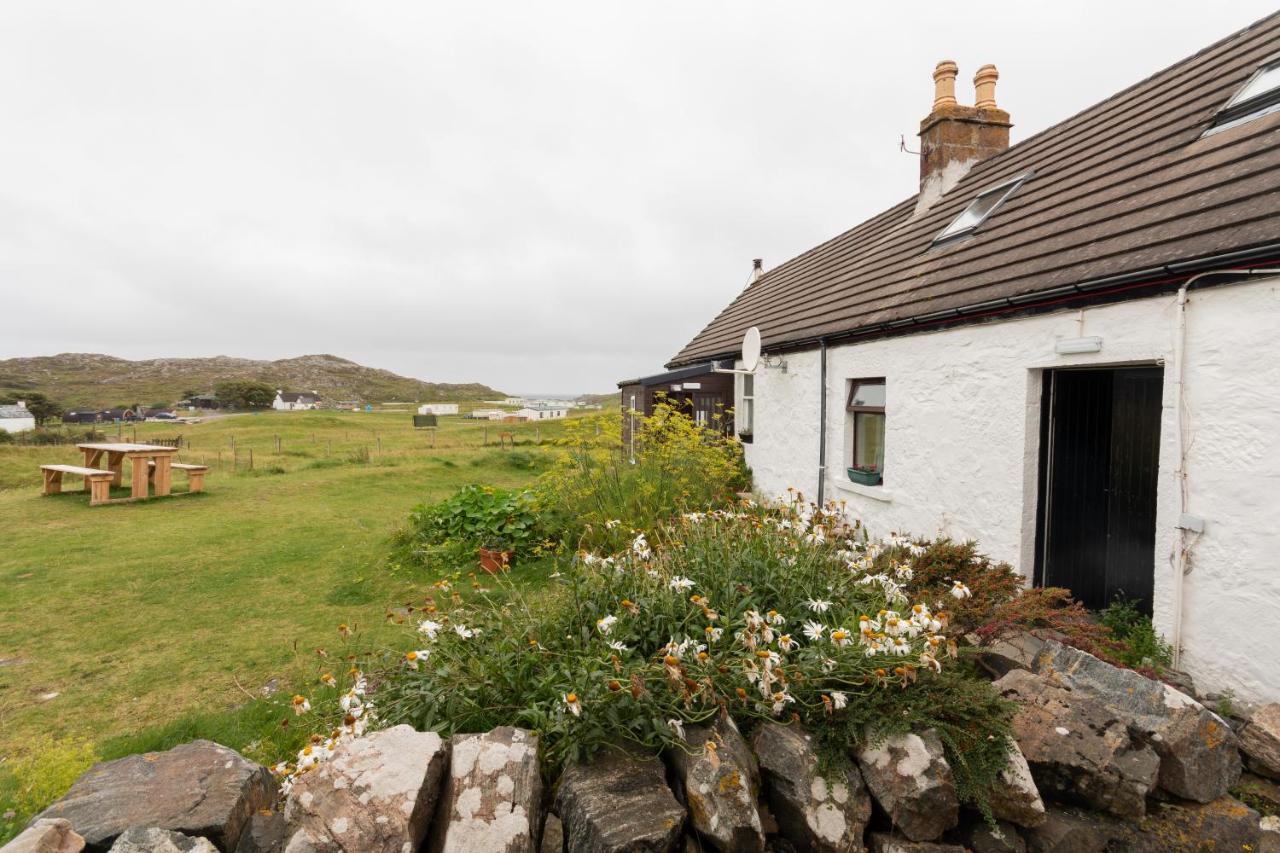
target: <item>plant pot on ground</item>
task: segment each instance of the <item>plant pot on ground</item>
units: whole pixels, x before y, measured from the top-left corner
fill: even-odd
[[[481,569],[491,574],[504,572],[508,571],[514,552],[497,544],[489,546],[483,546],[478,549],[479,563]]]
[[[847,475],[851,482],[871,486],[880,485],[882,481],[882,473],[879,469],[859,467],[854,466],[847,469]]]

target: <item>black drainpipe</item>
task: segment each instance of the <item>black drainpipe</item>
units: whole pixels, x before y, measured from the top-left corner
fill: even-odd
[[[820,339],[820,377],[821,381],[820,396],[820,441],[818,463],[818,475],[817,502],[820,507],[824,505],[826,458],[826,442],[827,392],[827,342],[825,337]]]

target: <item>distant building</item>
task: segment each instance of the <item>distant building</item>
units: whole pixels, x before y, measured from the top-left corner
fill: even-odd
[[[193,408],[215,410],[220,408],[220,402],[217,397],[211,394],[193,395],[188,402]]]
[[[548,405],[544,406],[533,406],[522,408],[514,412],[514,416],[521,419],[531,421],[553,419],[561,419],[567,417],[568,407],[564,405]]]
[[[277,389],[276,397],[272,404],[272,408],[279,411],[302,410],[313,410],[317,408],[321,398],[316,391],[306,392],[285,392]]]
[[[99,421],[102,414],[99,410],[74,410],[63,413],[62,420],[63,423],[81,424],[91,424]]]
[[[8,433],[15,433],[27,431],[34,429],[36,425],[35,419],[31,412],[27,409],[24,401],[19,401],[13,405],[0,405],[0,431]]]
[[[460,406],[456,403],[427,403],[418,407],[418,414],[423,415],[433,414],[436,415],[458,415]]]
[[[474,419],[491,420],[501,420],[508,413],[504,410],[500,409],[475,409],[467,414],[467,417]]]

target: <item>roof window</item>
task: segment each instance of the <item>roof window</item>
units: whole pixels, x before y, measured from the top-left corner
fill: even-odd
[[[1215,116],[1210,130],[1214,131],[1274,112],[1280,108],[1280,59],[1273,59],[1256,70],[1240,89],[1227,101]]]
[[[1025,180],[1032,176],[1032,172],[1027,172],[982,192],[941,232],[934,238],[933,245],[939,245],[971,235]]]

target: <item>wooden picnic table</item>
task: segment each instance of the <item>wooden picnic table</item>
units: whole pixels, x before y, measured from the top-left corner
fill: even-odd
[[[122,485],[124,460],[131,460],[132,499],[144,499],[148,497],[149,482],[155,480],[155,496],[168,496],[171,492],[173,456],[178,452],[178,448],[126,442],[122,443],[85,443],[76,445],[84,454],[85,468],[104,468],[113,472],[112,484],[116,486]],[[108,463],[104,466],[98,464],[105,453]],[[154,460],[154,473],[149,470]]]

